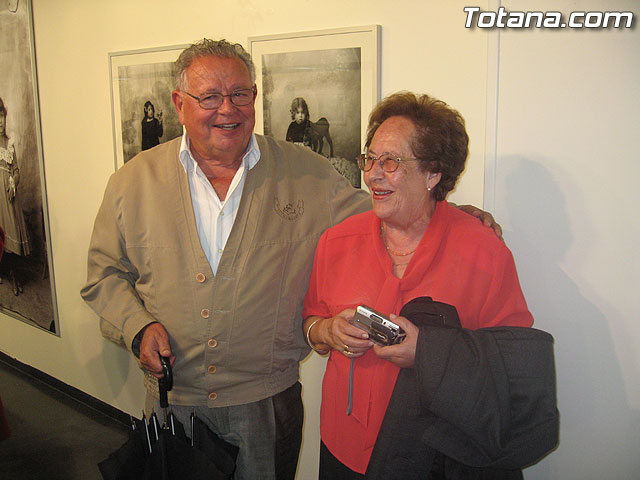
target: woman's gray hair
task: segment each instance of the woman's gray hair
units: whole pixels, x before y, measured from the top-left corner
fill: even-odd
[[[208,56],[227,58],[237,58],[243,61],[249,70],[252,84],[254,84],[256,78],[255,67],[248,52],[239,43],[233,44],[224,39],[218,40],[217,41],[204,38],[204,39],[193,44],[183,51],[175,62],[176,73],[175,74],[175,88],[184,90],[187,84],[186,71],[195,59]]]

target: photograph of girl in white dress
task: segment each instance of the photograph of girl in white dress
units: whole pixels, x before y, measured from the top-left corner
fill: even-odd
[[[6,8],[0,9],[0,43],[3,47],[0,52],[0,188],[0,225],[5,233],[5,252],[0,262],[0,312],[51,332],[57,332],[55,296],[50,259],[50,244],[48,240],[47,209],[41,145],[34,57],[31,30],[30,2],[18,2],[15,11]]]
[[[11,283],[14,295],[17,296],[24,291],[18,273],[19,261],[14,256],[20,257],[30,255],[31,251],[22,205],[22,191],[20,185],[20,171],[16,154],[14,139],[7,136],[6,127],[6,108],[0,96],[0,185],[3,194],[0,194],[0,225],[5,233],[5,256],[2,261],[6,267],[0,275],[4,274]]]

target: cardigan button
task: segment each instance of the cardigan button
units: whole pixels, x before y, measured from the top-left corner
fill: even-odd
[[[209,347],[214,348],[217,346],[217,342],[216,339],[212,338],[210,339],[209,339],[207,343]]]
[[[204,283],[206,279],[206,275],[200,272],[201,273],[197,273],[195,279],[196,277],[196,281],[200,283]]]
[[[213,392],[210,392],[208,396],[209,400],[216,400],[217,396],[217,393]]]
[[[202,309],[201,312],[200,311],[202,317],[206,319],[210,317],[210,310],[205,308],[206,309]]]
[[[217,368],[215,365],[209,365],[208,370],[209,373],[212,374],[216,372]]]

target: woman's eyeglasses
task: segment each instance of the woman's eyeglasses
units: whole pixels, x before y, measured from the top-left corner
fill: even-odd
[[[398,169],[401,162],[414,161],[419,159],[413,158],[402,158],[390,153],[385,152],[376,157],[376,156],[369,154],[360,154],[357,158],[358,167],[362,170],[366,172],[370,171],[373,167],[376,161],[378,162],[383,170],[388,173],[394,172]]]

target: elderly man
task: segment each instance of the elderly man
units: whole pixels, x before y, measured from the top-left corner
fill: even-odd
[[[294,478],[301,440],[303,412],[298,379],[300,362],[309,352],[302,333],[301,305],[308,283],[315,248],[321,232],[351,215],[371,208],[368,195],[351,187],[325,159],[299,146],[254,134],[256,89],[254,65],[242,46],[206,39],[185,49],[177,61],[176,89],[171,95],[184,130],[183,136],[141,153],[111,176],[96,219],[88,256],[88,281],[80,294],[101,318],[102,334],[138,354],[142,367],[158,377],[163,376],[159,355],[172,358],[175,384],[168,397],[174,413],[184,424],[193,410],[213,431],[240,448],[235,479]],[[155,403],[153,391],[147,393],[147,409]]]

